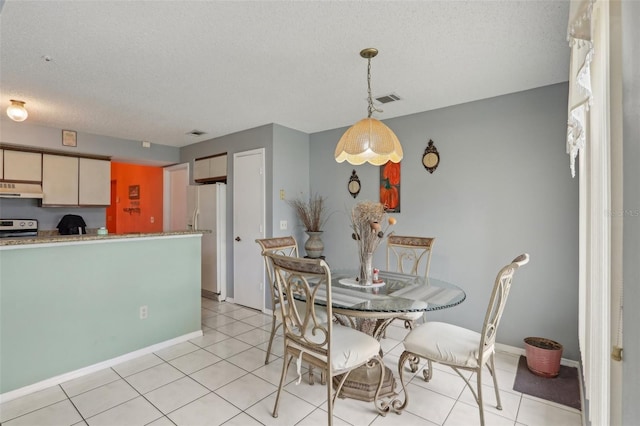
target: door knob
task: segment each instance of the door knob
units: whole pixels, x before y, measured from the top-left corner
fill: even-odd
[[[235,241],[239,241],[237,242],[241,241],[241,239],[238,235],[235,239]]]

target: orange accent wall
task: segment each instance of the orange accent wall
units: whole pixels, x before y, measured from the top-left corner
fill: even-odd
[[[116,187],[115,201],[106,211],[107,218],[106,222],[110,233],[137,233],[162,232],[163,228],[163,169],[158,167],[111,162],[111,173],[112,187]],[[137,186],[140,188],[136,191],[132,187]],[[135,198],[137,192],[139,198]]]

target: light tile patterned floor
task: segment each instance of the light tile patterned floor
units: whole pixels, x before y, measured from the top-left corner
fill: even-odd
[[[318,382],[310,387],[306,374],[300,386],[295,384],[295,368],[291,368],[281,400],[278,419],[271,416],[282,366],[282,337],[276,338],[269,365],[264,365],[271,317],[237,305],[202,299],[203,336],[0,405],[0,423],[5,426],[92,425],[124,426],[135,425],[228,425],[326,425],[326,390]],[[385,418],[377,414],[372,403],[339,398],[334,409],[334,425],[479,425],[478,409],[473,397],[460,378],[448,368],[436,365],[433,378],[429,383],[423,382],[421,373],[406,376],[410,398],[408,408],[399,416],[390,412]],[[495,397],[489,375],[483,389],[486,400],[485,415],[487,425],[555,425],[582,426],[580,411],[515,392],[512,388],[519,357],[499,352],[496,359],[503,408],[500,412],[494,407]],[[385,362],[396,375],[398,358],[403,351],[402,340],[406,333],[398,321],[391,326],[382,342]]]

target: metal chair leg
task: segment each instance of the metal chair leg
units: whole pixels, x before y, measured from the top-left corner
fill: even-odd
[[[269,359],[274,338],[277,327],[276,326],[276,318],[275,315],[272,319],[272,324],[270,337],[265,360],[265,365],[269,364]],[[278,326],[279,327],[280,323]]]

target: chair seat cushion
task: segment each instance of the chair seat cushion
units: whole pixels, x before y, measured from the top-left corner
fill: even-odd
[[[378,340],[364,333],[354,329],[336,324],[333,328],[332,344],[331,348],[332,354],[332,367],[334,371],[345,370],[364,363],[379,354],[380,350],[380,344]]]
[[[434,361],[467,368],[479,368],[479,353],[480,333],[450,324],[439,322],[427,322],[410,331],[404,340],[404,345],[406,350],[419,356]],[[488,355],[493,352],[493,348],[488,348],[484,351],[486,360]]]
[[[331,357],[332,369],[334,373],[349,369],[363,364],[380,353],[380,344],[375,338],[357,330],[342,325],[334,324],[332,328],[331,353]],[[292,346],[305,352],[310,353],[309,351],[291,341]],[[320,356],[316,357],[326,363],[326,357]],[[309,340],[314,340],[309,331]]]

